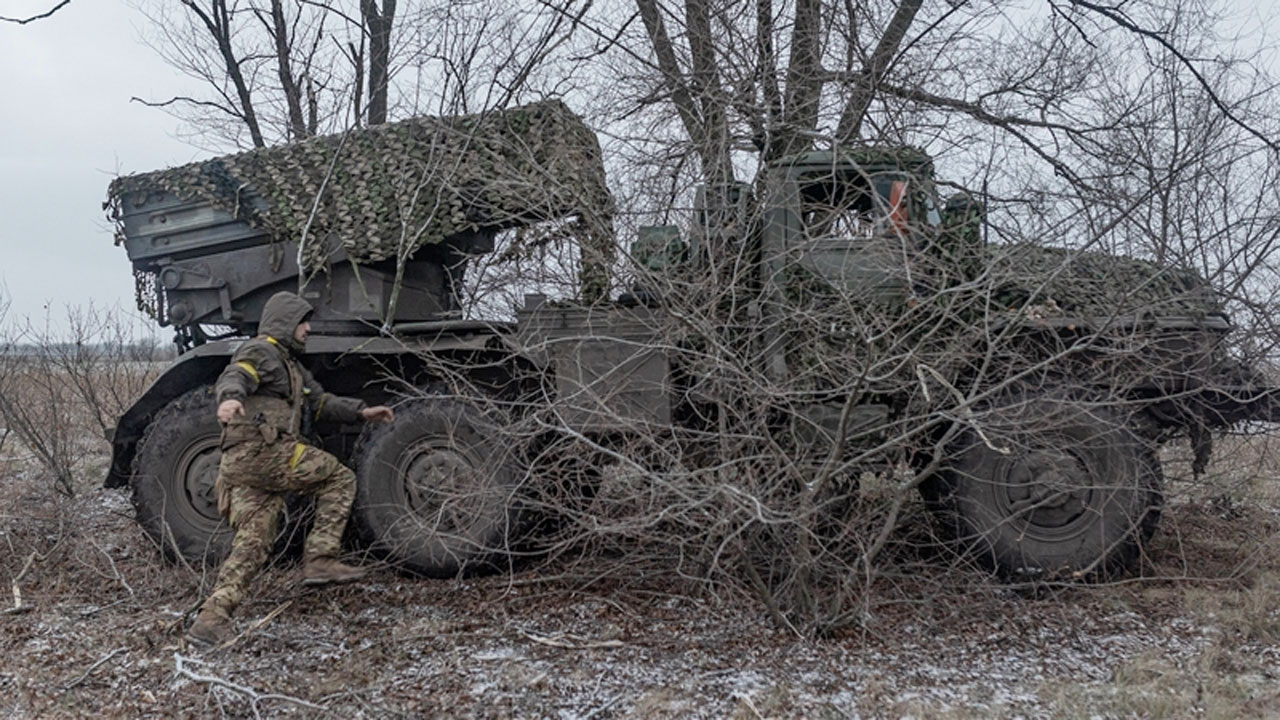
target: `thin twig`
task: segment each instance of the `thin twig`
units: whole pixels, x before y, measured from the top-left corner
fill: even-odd
[[[120,572],[111,556],[102,546],[90,539],[89,541],[106,559],[111,569],[113,575],[113,579],[121,585],[129,594],[130,598],[136,600],[136,596],[135,592]]]
[[[597,715],[606,711],[615,705],[621,700],[623,696],[619,694],[604,704],[594,709],[582,718],[585,720],[589,720]]]
[[[996,446],[974,419],[971,402],[964,397],[962,393],[937,370],[927,365],[919,364],[917,369],[922,368],[928,372],[941,384],[950,391],[957,401],[957,407],[960,411],[964,419],[988,448],[1003,455],[1010,455],[1012,451],[1008,446]]]
[[[71,0],[63,0],[46,12],[24,18],[17,18],[0,16],[0,21],[13,23],[21,25],[27,24],[42,19],[48,18],[71,2]]]
[[[570,649],[618,648],[626,646],[623,642],[615,639],[611,640],[597,641],[590,640],[575,635],[559,633],[553,636],[544,636],[524,630],[519,630],[520,634],[531,641],[551,647]]]
[[[1175,46],[1163,32],[1143,27],[1129,17],[1122,7],[1123,3],[1112,5],[1104,5],[1084,0],[1068,0],[1071,4],[1091,11],[1106,17],[1120,27],[1141,37],[1149,39],[1157,43],[1174,56],[1182,66],[1190,72],[1212,102],[1228,120],[1263,142],[1274,151],[1280,151],[1280,144],[1250,124],[1239,118],[1225,102],[1210,82],[1187,54]]]
[[[80,617],[85,618],[90,617],[98,613],[120,605],[128,601],[128,599],[121,599],[104,606],[93,607],[80,612]]]
[[[337,163],[351,134],[351,132],[342,134],[320,185],[313,199],[313,203],[301,232],[298,242],[297,263],[299,270],[299,287],[300,291],[310,279],[308,275],[304,261],[304,253],[306,249],[307,237],[314,220],[318,212],[318,208],[328,183],[333,175]],[[314,277],[314,271],[310,274]]]
[[[219,650],[230,648],[245,636],[255,631],[269,622],[276,617],[292,604],[292,600],[286,600],[266,615],[261,618],[248,628],[218,647]]]
[[[85,672],[73,681],[63,686],[63,690],[69,690],[77,686],[87,679],[95,670],[112,659],[119,654],[128,652],[128,648],[121,647],[109,653],[90,666]]]

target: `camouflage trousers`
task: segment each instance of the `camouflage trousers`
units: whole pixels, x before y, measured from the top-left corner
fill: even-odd
[[[253,579],[263,566],[275,541],[278,520],[288,492],[310,494],[315,498],[314,524],[304,544],[304,560],[337,556],[355,493],[355,474],[334,456],[320,449],[285,438],[273,443],[250,441],[241,443],[223,452],[219,468],[220,480],[230,488],[229,523],[235,532],[230,553],[220,567],[216,584],[201,608],[218,610],[229,616],[242,602]]]

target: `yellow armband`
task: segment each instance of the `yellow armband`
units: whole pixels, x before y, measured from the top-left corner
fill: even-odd
[[[260,377],[255,367],[247,361],[238,361],[234,365],[249,375],[255,383],[260,382]]]

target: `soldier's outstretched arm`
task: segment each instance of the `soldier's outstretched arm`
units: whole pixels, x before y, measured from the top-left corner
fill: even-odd
[[[368,407],[366,402],[358,398],[335,395],[325,391],[321,385],[306,368],[301,368],[306,398],[316,420],[342,422],[346,423],[357,422],[363,419],[362,411]]]
[[[228,423],[237,415],[243,414],[243,401],[256,391],[262,380],[261,375],[273,358],[251,343],[238,349],[227,366],[220,375],[215,386],[218,419],[224,423]]]

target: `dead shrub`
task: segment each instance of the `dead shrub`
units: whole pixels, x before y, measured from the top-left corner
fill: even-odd
[[[105,311],[91,307],[68,310],[66,329],[55,328],[50,318],[39,324],[29,319],[9,325],[0,341],[0,419],[4,424],[4,438],[11,433],[41,466],[54,490],[69,497],[74,496],[88,472],[99,470],[93,458],[105,448],[106,435],[117,419],[161,371],[167,356],[134,319],[118,311]],[[4,308],[0,306],[0,325],[5,318]]]

